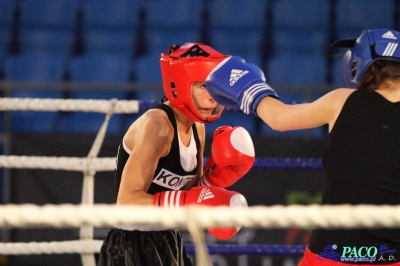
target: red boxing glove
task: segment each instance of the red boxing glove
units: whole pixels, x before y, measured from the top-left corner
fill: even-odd
[[[254,146],[250,134],[242,127],[221,126],[215,130],[211,150],[212,155],[206,163],[205,172],[202,178],[199,180],[198,185],[203,186],[216,186],[225,188],[231,186],[247,173],[253,166],[255,158]]]
[[[230,206],[231,208],[240,207],[248,207],[247,202],[243,195],[234,191],[229,191],[219,187],[195,187],[188,191],[165,191],[154,194],[154,205],[169,208],[179,208],[180,206],[184,206],[192,204],[212,206]],[[239,231],[241,227],[235,227],[231,228],[207,228],[210,234],[219,239],[225,240],[231,238]]]

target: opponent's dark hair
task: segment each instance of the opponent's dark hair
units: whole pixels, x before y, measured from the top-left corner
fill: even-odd
[[[385,60],[378,60],[373,62],[364,74],[357,85],[357,89],[376,90],[380,85],[386,81],[390,80],[395,81],[400,81],[400,62]]]

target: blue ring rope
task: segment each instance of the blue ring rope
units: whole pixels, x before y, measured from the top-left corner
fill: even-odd
[[[279,245],[257,244],[242,245],[232,244],[221,245],[215,244],[208,244],[207,247],[210,255],[214,254],[229,255],[259,255],[282,256],[303,256],[306,246],[302,245]],[[185,244],[185,247],[188,254],[195,254],[195,244]]]
[[[312,158],[257,158],[253,166],[253,169],[263,169],[286,170],[316,170],[318,171],[323,170],[322,163],[322,159]]]
[[[322,160],[317,158],[256,158],[252,169],[275,170],[308,170],[319,171],[323,170],[322,164]],[[208,158],[204,158],[204,165],[206,165]]]

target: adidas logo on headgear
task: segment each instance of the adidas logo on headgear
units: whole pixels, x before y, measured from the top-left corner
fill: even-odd
[[[393,33],[390,31],[386,32],[386,33],[382,35],[382,38],[394,39],[397,40],[397,36],[396,38]]]
[[[232,86],[242,77],[248,73],[250,72],[248,70],[242,71],[244,70],[232,69],[231,72],[230,78],[229,83],[230,81],[230,86]]]
[[[207,188],[203,188],[198,198],[197,203],[199,203],[203,201],[204,200],[205,200],[209,199],[214,198],[214,194]]]

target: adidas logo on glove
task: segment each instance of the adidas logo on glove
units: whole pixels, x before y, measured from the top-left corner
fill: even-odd
[[[225,106],[233,106],[238,105],[241,110],[246,114],[253,113],[257,115],[256,111],[258,105],[264,97],[270,97],[278,98],[277,94],[269,85],[265,83],[265,76],[262,70],[257,65],[245,62],[243,58],[236,56],[232,56],[224,60],[216,67],[213,70],[206,79],[206,87],[213,99]]]
[[[393,33],[390,31],[389,31],[382,35],[382,38],[395,39],[396,41],[397,37],[395,37]]]
[[[209,199],[214,198],[214,194],[210,191],[211,190],[207,188],[203,188],[197,200],[197,203],[199,203],[203,201],[204,200],[205,200]]]
[[[249,71],[248,70],[242,71],[244,70],[232,69],[231,71],[230,80],[229,79],[230,83],[230,86],[233,86],[240,78],[249,73]]]

